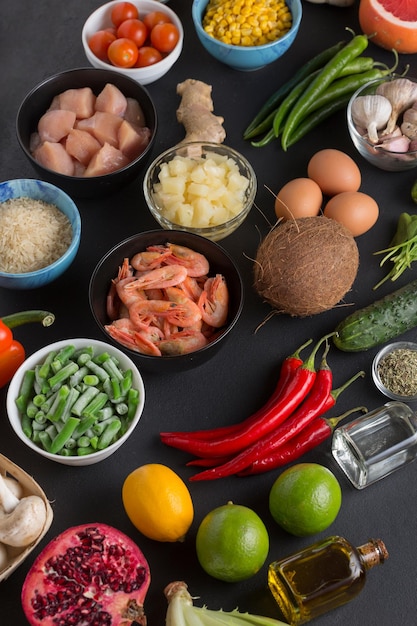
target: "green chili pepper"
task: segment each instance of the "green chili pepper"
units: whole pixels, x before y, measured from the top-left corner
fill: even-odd
[[[346,107],[350,99],[350,95],[345,95],[333,100],[330,104],[319,109],[312,113],[306,118],[301,123],[290,136],[287,143],[287,148],[294,144],[316,127],[336,112]]]
[[[286,150],[288,146],[287,140],[294,131],[299,123],[306,117],[312,104],[339,75],[346,63],[359,56],[366,48],[368,44],[368,38],[364,35],[357,35],[338,52],[334,56],[323,68],[306,89],[302,97],[299,98],[296,104],[290,112],[284,126],[281,142],[283,149]]]
[[[249,139],[263,132],[257,128],[276,107],[295,85],[302,79],[317,69],[321,68],[341,50],[344,46],[346,42],[338,42],[338,43],[326,49],[318,54],[305,64],[285,83],[276,90],[265,103],[259,112],[248,126],[244,132],[244,139]]]

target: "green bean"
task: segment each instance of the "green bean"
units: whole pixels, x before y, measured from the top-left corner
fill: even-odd
[[[86,448],[90,446],[90,439],[86,436],[81,436],[77,441],[77,446],[80,448]]]
[[[40,378],[40,379],[45,380],[48,378],[50,371],[51,367],[51,363],[52,363],[56,355],[56,351],[50,351],[42,364],[38,366],[38,374]]]
[[[45,429],[44,431],[40,431],[38,434],[39,440],[43,447],[47,452],[51,452],[51,448],[52,440],[49,434]]]
[[[244,132],[244,139],[249,139],[259,134],[257,128],[264,120],[277,106],[282,100],[297,83],[305,77],[317,69],[324,67],[326,63],[336,55],[344,46],[345,42],[338,42],[338,43],[322,51],[298,69],[298,71],[287,81],[282,85],[272,94],[261,108],[259,112],[248,126]]]
[[[48,419],[53,422],[58,422],[61,418],[64,412],[66,404],[67,399],[70,392],[70,388],[66,385],[62,385],[59,390],[54,401],[47,414]]]
[[[58,431],[55,424],[50,424],[44,429],[47,433],[50,436],[51,440],[57,435]]]
[[[112,357],[105,352],[104,356],[108,357],[99,361],[102,366],[109,375],[109,376],[117,379],[120,381],[122,380],[124,375],[122,370],[120,369],[118,365]]]
[[[18,410],[22,413],[24,413],[32,391],[33,386],[35,379],[35,370],[26,370],[24,374],[22,383],[19,395],[16,399],[16,403]]]
[[[42,411],[38,411],[35,416],[34,419],[35,422],[40,425],[45,425],[43,424],[47,423],[47,418],[44,412]]]
[[[109,374],[106,372],[104,368],[100,366],[91,359],[85,364],[91,372],[98,376],[99,380],[103,382],[108,378],[109,378]]]
[[[97,386],[99,383],[100,382],[98,376],[97,376],[94,374],[86,374],[82,379],[84,384],[88,386]]]
[[[88,347],[81,348],[77,350],[76,351],[73,356],[73,359],[81,366],[85,365],[86,362],[93,358],[94,354],[94,348],[91,346],[86,346]]]
[[[73,437],[70,437],[66,442],[64,446],[66,449],[71,450],[75,449],[77,447],[78,443]]]
[[[97,417],[100,421],[103,420],[108,419],[112,417],[114,413],[114,410],[112,406],[106,406],[97,412]]]
[[[35,406],[39,408],[45,403],[46,399],[46,395],[44,394],[38,394],[34,396],[32,401]]]
[[[55,390],[72,376],[79,368],[76,362],[71,361],[63,366],[63,367],[52,376],[47,379],[51,389]]]
[[[36,365],[38,366],[35,366],[35,381],[37,385],[38,394],[40,395],[45,394],[49,391],[49,385],[47,381],[47,376],[43,376],[43,372],[47,370],[40,365]]]
[[[34,401],[29,401],[27,405],[25,413],[29,418],[34,419],[35,416],[38,411],[38,407],[32,402]]]
[[[127,370],[124,375],[120,383],[121,392],[124,397],[127,394],[133,383],[133,374],[132,370]]]
[[[99,392],[99,389],[96,387],[87,387],[86,389],[80,396],[74,404],[72,408],[72,413],[80,418],[85,408]]]
[[[133,419],[134,415],[136,412],[139,402],[139,392],[137,389],[131,388],[128,393],[128,408],[127,419],[129,422]]]
[[[323,68],[306,89],[302,97],[300,97],[295,105],[290,112],[287,118],[284,126],[281,141],[281,145],[285,151],[288,146],[288,139],[298,125],[308,113],[309,109],[312,104],[339,75],[346,63],[359,56],[366,48],[368,44],[368,38],[364,35],[355,35],[353,39],[340,50]]]
[[[96,415],[97,411],[101,410],[106,404],[108,400],[108,395],[104,392],[99,392],[83,410],[81,414],[86,417],[92,415]]]
[[[80,420],[78,418],[71,416],[67,421],[62,429],[55,437],[52,441],[49,450],[52,454],[56,454],[63,448],[65,444],[72,435],[74,431]]]
[[[103,432],[99,437],[98,443],[97,445],[97,449],[100,450],[104,449],[110,445],[115,438],[121,428],[121,421],[115,418],[112,423],[107,426]]]
[[[77,371],[70,377],[69,384],[73,387],[75,387],[82,382],[83,382],[84,377],[89,374],[89,369],[84,365],[79,367],[78,371]],[[78,360],[77,363],[79,365]]]
[[[67,345],[58,352],[55,357],[51,363],[51,367],[54,372],[58,372],[69,360],[73,355],[75,351],[75,346],[71,345]]]
[[[30,439],[32,438],[33,434],[33,427],[31,418],[25,414],[23,414],[21,423],[22,425],[22,430],[25,435]]]
[[[80,456],[86,456],[95,452],[96,452],[96,449],[94,447],[90,446],[88,447],[81,447],[77,448],[77,455]]]
[[[120,416],[126,415],[128,413],[129,407],[128,409],[128,404],[124,402],[121,402],[116,405],[116,413]]]
[[[37,431],[46,430],[46,425],[47,427],[48,422],[41,423],[35,420],[35,419],[31,421],[32,426],[32,430],[33,432]]]
[[[91,415],[87,417],[81,417],[80,422],[77,427],[73,434],[73,438],[77,439],[87,433],[95,423],[97,418],[93,415]]]

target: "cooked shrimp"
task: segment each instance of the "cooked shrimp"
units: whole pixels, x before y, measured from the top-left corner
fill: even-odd
[[[172,265],[168,266],[164,266],[134,277],[130,283],[126,285],[126,291],[131,293],[132,292],[155,288],[159,289],[177,285],[183,281],[187,275],[187,271],[186,268],[180,265]]]
[[[132,290],[128,289],[129,285],[136,280],[134,276],[130,276],[119,281],[115,283],[117,294],[121,302],[128,308],[139,300],[147,300],[146,295],[143,289],[138,289]]]
[[[187,330],[183,330],[173,334],[167,339],[161,340],[157,345],[160,350],[162,355],[171,355],[171,356],[189,353],[202,348],[209,343],[204,335],[200,332],[196,332]]]
[[[139,300],[129,308],[129,316],[136,329],[144,329],[152,324],[159,327],[159,318],[166,319],[169,323],[174,324],[180,327],[186,327],[195,323],[193,318],[189,315],[189,310],[186,305],[181,305],[174,302],[162,300]]]
[[[194,251],[187,247],[169,243],[164,246],[152,246],[147,249],[154,251],[161,250],[169,250],[169,254],[164,259],[164,263],[168,265],[180,265],[185,267],[189,276],[194,277],[202,276],[207,274],[209,270],[209,263],[206,257],[202,254]]]
[[[133,275],[133,271],[128,258],[125,258],[122,265],[118,268],[118,274],[116,278],[112,280],[110,288],[107,296],[106,305],[107,314],[111,321],[117,318],[119,314],[120,304],[120,300],[118,296],[117,289],[117,285],[120,281]]]
[[[138,253],[133,256],[131,260],[131,264],[135,270],[140,271],[151,270],[160,267],[164,258],[170,255],[169,249],[163,248],[161,248],[143,251]]]
[[[228,311],[229,295],[226,283],[224,278],[220,273],[214,277],[208,278],[205,283],[203,291],[199,299],[198,304],[201,311],[203,321],[212,327],[219,328],[224,325],[227,320]]]
[[[182,323],[181,327],[188,327],[198,325],[201,327],[202,317],[201,312],[197,304],[192,300],[178,287],[170,287],[165,289],[165,293],[169,301],[174,302],[184,307],[184,315],[187,319],[187,324]]]
[[[145,354],[155,356],[161,356],[161,352],[155,343],[164,338],[163,333],[154,328],[147,329],[138,331],[127,328],[129,327],[124,328],[116,323],[113,323],[104,327],[112,338],[131,350]]]
[[[183,290],[186,295],[195,302],[197,303],[203,289],[199,284],[195,277],[187,276],[183,282],[179,286],[180,289]]]

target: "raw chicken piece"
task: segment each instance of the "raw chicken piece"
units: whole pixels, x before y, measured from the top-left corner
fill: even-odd
[[[139,126],[146,126],[146,122],[145,115],[142,108],[139,103],[136,99],[127,97],[127,107],[124,115],[124,119],[134,125]]]
[[[131,160],[137,158],[145,149],[149,142],[151,134],[149,128],[135,126],[124,120],[120,126],[118,133],[119,147],[122,152]]]
[[[32,154],[41,144],[42,143],[38,132],[34,132],[30,134],[29,145],[29,149],[31,153]]]
[[[83,176],[99,176],[111,173],[129,164],[129,159],[121,151],[107,143],[106,142],[97,154],[93,157],[85,171]]]
[[[114,114],[106,112],[97,111],[93,116],[88,119],[77,121],[76,128],[90,132],[101,144],[108,143],[114,147],[118,147],[118,131],[122,122],[122,118]]]
[[[67,137],[65,147],[68,154],[84,165],[87,166],[93,156],[101,147],[100,142],[90,133],[86,131],[74,128],[69,133]]]
[[[70,155],[66,151],[64,147],[61,143],[53,143],[45,140],[35,151],[33,156],[42,166],[49,169],[65,175],[72,176],[74,173],[74,163]]]
[[[95,109],[98,111],[109,113],[122,117],[124,116],[127,106],[127,102],[126,98],[120,90],[115,85],[107,83],[96,99]]]
[[[76,114],[77,119],[84,119],[90,117],[94,114],[96,98],[91,88],[85,87],[86,88],[69,89],[63,92],[59,96],[59,107],[62,109],[72,111]]]
[[[38,125],[38,131],[41,142],[49,141],[50,142],[58,142],[66,136],[73,127],[76,119],[76,115],[73,111],[65,110],[58,110],[53,109],[46,112],[40,119]]]

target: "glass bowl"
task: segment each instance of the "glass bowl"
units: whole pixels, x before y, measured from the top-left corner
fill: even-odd
[[[389,344],[382,348],[376,355],[372,364],[372,374],[373,380],[378,390],[390,399],[405,402],[404,403],[417,401],[417,343],[404,341]]]
[[[348,130],[353,143],[360,155],[373,165],[385,171],[403,171],[417,167],[417,150],[413,150],[406,152],[399,152],[389,151],[370,142],[363,134],[364,130],[356,127],[352,119],[352,106],[354,101],[361,96],[374,95],[378,86],[383,83],[388,82],[400,77],[392,74],[391,76],[371,81],[357,90],[352,96],[347,107],[347,120]],[[405,76],[410,81],[417,83],[417,79]]]
[[[202,236],[213,241],[219,241],[232,233],[243,223],[252,207],[254,202],[257,190],[257,182],[256,175],[251,165],[246,158],[235,150],[223,144],[196,142],[179,144],[165,151],[152,162],[145,175],[143,183],[144,196],[150,211],[161,227],[167,230],[181,230]],[[243,199],[239,203],[240,209],[233,217],[222,222],[218,216],[217,211],[224,206],[224,201],[211,200],[209,209],[208,226],[200,227],[191,225],[194,221],[198,210],[194,204],[192,212],[182,190],[178,196],[178,200],[181,205],[181,216],[177,211],[169,210],[162,193],[156,193],[158,187],[167,167],[176,157],[191,159],[195,167],[202,165],[209,159],[217,164],[217,160],[224,162],[230,159],[237,167],[239,174],[249,181],[243,195]],[[173,199],[174,193],[168,192],[169,200]],[[183,211],[183,207],[188,207],[190,211]]]

